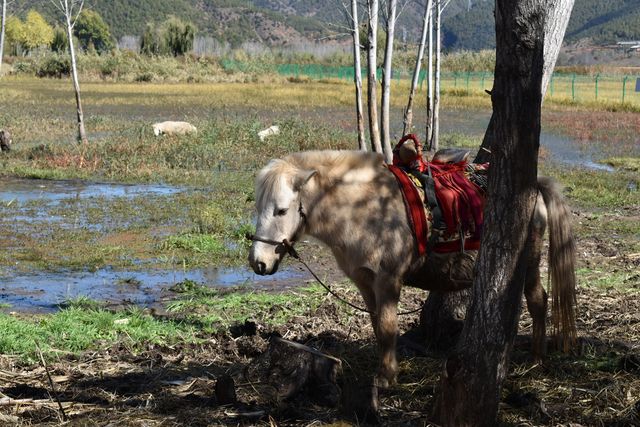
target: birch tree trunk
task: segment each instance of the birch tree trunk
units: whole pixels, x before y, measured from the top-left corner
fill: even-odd
[[[79,82],[78,79],[76,58],[74,49],[71,16],[70,12],[65,14],[67,29],[67,35],[69,43],[69,49],[71,58],[72,72],[72,77],[75,94],[77,109],[78,131],[78,141],[84,144],[88,143],[84,123],[83,111],[82,107]],[[65,5],[68,11],[69,10],[67,0],[65,0]]]
[[[435,67],[435,83],[433,103],[434,103],[433,112],[432,134],[430,147],[435,153],[439,148],[439,117],[440,95],[441,54],[441,42],[440,31],[441,23],[442,5],[441,0],[436,0],[435,3],[435,48],[436,52]]]
[[[356,114],[358,134],[358,146],[360,150],[367,151],[367,144],[365,138],[363,114],[362,93],[362,79],[360,45],[358,10],[357,0],[351,0],[351,18],[353,34],[354,73],[354,80],[356,96]]]
[[[542,83],[542,89],[543,97],[546,92],[554,70],[556,61],[559,53],[574,3],[575,0],[557,0],[550,3],[544,21],[544,31],[545,35],[544,46],[544,73]],[[493,136],[495,124],[495,119],[493,114],[492,114],[479,151],[473,162],[480,163],[490,162],[491,158],[491,147],[493,144]]]
[[[7,0],[3,0],[2,9],[1,27],[0,32],[0,77],[2,74],[2,68],[4,51],[5,29],[6,24],[7,4]]]
[[[386,42],[383,71],[382,94],[382,114],[381,121],[382,133],[382,142],[385,159],[389,165],[392,161],[392,153],[390,131],[390,105],[393,49],[395,32],[397,0],[388,0]]]
[[[431,145],[433,129],[433,55],[433,20],[434,22],[433,3],[429,13],[429,25],[428,31],[429,35],[428,48],[428,64],[427,79],[428,83],[427,98],[427,120],[425,138],[425,144],[427,144],[427,149],[431,150]]]
[[[404,116],[403,125],[403,136],[411,132],[413,127],[412,123],[413,119],[413,106],[414,98],[419,78],[421,66],[423,59],[427,36],[427,32],[429,29],[430,12],[432,4],[432,0],[428,0],[423,17],[422,33],[417,56],[416,63],[414,68],[412,81],[407,105]]]
[[[502,383],[508,371],[510,351],[516,334],[526,269],[526,260],[529,250],[525,244],[536,197],[537,161],[539,145],[543,74],[545,66],[545,19],[549,8],[558,4],[560,0],[496,0],[496,68],[492,99],[495,122],[493,139],[502,143],[493,150],[488,182],[488,197],[484,217],[483,236],[476,266],[471,303],[458,347],[447,359],[442,375],[436,413],[440,424],[447,426],[495,426]]]
[[[378,0],[367,0],[368,8],[368,50],[367,54],[368,62],[368,79],[367,83],[368,97],[367,103],[368,109],[370,137],[373,151],[379,153],[383,153],[380,137],[378,122],[377,89],[377,37],[378,15],[379,9]]]

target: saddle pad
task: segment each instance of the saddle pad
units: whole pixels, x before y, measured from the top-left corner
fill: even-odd
[[[470,170],[486,170],[486,165],[470,165],[465,162],[450,164],[429,163],[435,183],[436,196],[447,228],[437,228],[433,226],[433,219],[429,210],[425,204],[425,197],[421,182],[411,175],[406,173],[403,168],[391,165],[387,168],[394,174],[400,186],[407,211],[407,215],[415,237],[419,256],[426,254],[429,249],[437,253],[445,253],[466,250],[479,250],[483,218],[483,211],[485,198],[483,189],[469,179],[467,175]],[[430,239],[432,248],[429,248]]]

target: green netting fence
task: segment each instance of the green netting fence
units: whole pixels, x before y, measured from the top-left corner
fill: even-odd
[[[549,85],[547,97],[560,100],[577,101],[594,101],[619,102],[640,105],[640,75],[585,75],[554,73]],[[313,80],[332,79],[353,80],[354,76],[353,68],[348,66],[331,66],[315,64],[282,64],[275,66],[275,71],[280,75],[298,78],[305,77]],[[493,85],[493,74],[488,72],[444,72],[441,77],[441,87],[443,91],[452,90],[460,90],[469,92],[489,90]],[[413,76],[408,72],[392,70],[392,83],[408,85]],[[426,71],[421,71],[419,78],[419,90],[426,90]],[[382,71],[378,68],[377,73],[379,81],[382,76]]]

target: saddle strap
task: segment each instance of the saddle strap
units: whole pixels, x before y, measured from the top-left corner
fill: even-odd
[[[410,222],[413,230],[417,248],[418,256],[422,256],[427,252],[428,244],[428,238],[429,234],[423,202],[418,191],[406,173],[399,167],[392,165],[387,165],[387,168],[393,173],[401,188],[401,191]]]

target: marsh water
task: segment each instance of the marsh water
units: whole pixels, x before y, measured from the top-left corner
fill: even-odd
[[[66,270],[47,272],[42,271],[26,272],[8,267],[0,270],[0,302],[7,310],[20,311],[53,311],[66,301],[84,297],[110,304],[135,304],[141,306],[149,306],[166,298],[174,284],[188,280],[212,287],[230,287],[234,286],[283,288],[303,283],[309,278],[307,273],[297,268],[286,269],[273,276],[263,277],[256,275],[246,267],[232,268],[219,268],[215,266],[191,269],[160,270],[137,265],[135,269],[127,270],[104,268],[93,271]],[[0,184],[0,207],[7,208],[0,219],[0,227],[18,231],[21,224],[45,223],[64,228],[108,228],[108,224],[88,221],[83,216],[56,214],[54,207],[74,201],[99,200],[103,203],[125,198],[153,198],[160,200],[190,189],[158,184],[137,184],[133,185],[76,181],[55,181],[3,178]],[[550,160],[576,167],[610,171],[609,166],[597,162],[600,153],[587,150],[568,138],[543,131],[540,144],[550,154]],[[455,132],[481,136],[489,119],[488,113],[444,112],[442,120],[444,124],[442,132]]]

